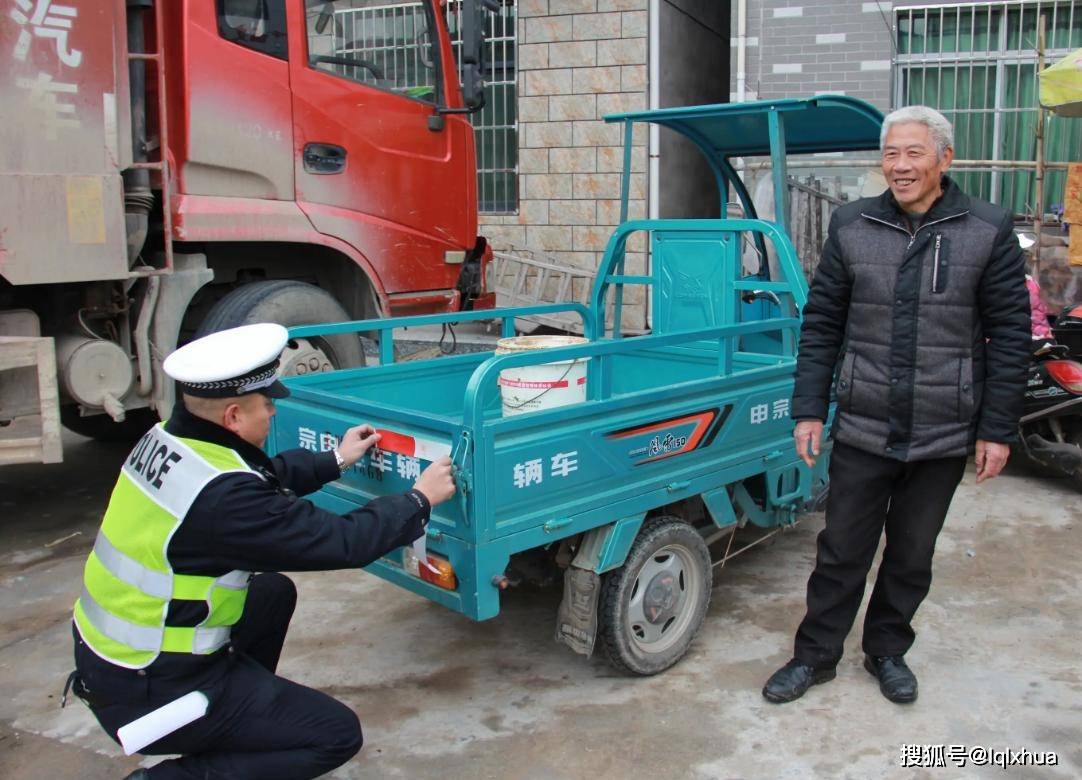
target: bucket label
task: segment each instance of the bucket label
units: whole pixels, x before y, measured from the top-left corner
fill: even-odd
[[[568,380],[544,381],[534,381],[514,379],[501,376],[498,381],[501,386],[525,389],[563,389],[569,387]],[[583,376],[576,380],[577,385],[584,385],[587,377]]]
[[[528,412],[546,410],[586,402],[586,360],[526,366],[516,369],[503,369],[498,379],[503,416],[510,416]]]

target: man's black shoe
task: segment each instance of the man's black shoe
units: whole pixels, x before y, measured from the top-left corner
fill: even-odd
[[[123,780],[149,780],[151,776],[148,769],[141,768],[126,776]]]
[[[910,703],[916,700],[918,686],[916,677],[906,664],[902,656],[894,656],[878,657],[866,655],[864,661],[864,668],[879,680],[881,693],[889,700],[895,703]]]
[[[801,697],[813,685],[824,683],[835,678],[836,672],[834,668],[822,669],[815,669],[794,658],[772,675],[767,682],[762,691],[764,698],[773,703],[785,703],[793,701]]]

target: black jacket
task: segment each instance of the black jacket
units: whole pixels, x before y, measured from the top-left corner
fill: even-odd
[[[977,439],[1008,443],[1014,440],[1021,411],[1029,356],[1029,305],[1022,252],[1013,233],[1011,214],[989,203],[966,196],[950,178],[943,177],[943,192],[914,231],[891,193],[841,206],[834,214],[804,312],[792,408],[793,419],[826,419],[832,381],[837,370],[837,440],[876,454],[904,461],[965,455]]]
[[[309,494],[340,475],[332,452],[315,453],[302,449],[288,450],[273,458],[228,431],[193,415],[178,403],[165,429],[175,436],[206,441],[233,449],[254,469],[263,474],[229,473],[215,478],[200,493],[168,545],[167,555],[174,572],[215,576],[237,569],[256,572],[360,568],[419,537],[431,510],[426,498],[416,490],[376,499],[342,516],[332,513],[296,496]],[[123,698],[145,696],[148,684],[157,686],[159,693],[175,689],[179,693],[213,686],[225,673],[228,649],[205,656],[164,652],[142,674],[113,665],[94,654],[74,630],[76,667],[92,694]],[[207,616],[206,603],[174,600],[169,607],[167,625],[194,626]]]

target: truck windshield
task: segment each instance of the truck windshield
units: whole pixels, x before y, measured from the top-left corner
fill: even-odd
[[[438,99],[439,70],[438,66],[439,50],[434,16],[430,2],[395,0],[310,0],[306,3],[309,63],[312,67],[377,88],[434,104]]]

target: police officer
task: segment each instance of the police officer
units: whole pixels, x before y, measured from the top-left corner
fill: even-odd
[[[147,755],[182,754],[129,776],[141,778],[312,778],[348,761],[362,746],[361,726],[352,710],[330,696],[274,675],[297,597],[295,587],[279,570],[323,570],[362,567],[422,535],[432,507],[455,493],[448,458],[431,464],[407,493],[381,497],[344,515],[336,515],[298,497],[340,477],[380,439],[369,424],[348,429],[336,451],[288,450],[271,459],[262,450],[278,399],[290,393],[275,377],[279,358],[288,338],[284,327],[258,323],[212,334],[178,349],[164,361],[164,372],[177,381],[181,396],[168,422],[150,429],[126,459],[86,566],[82,592],[74,608],[75,671],[69,681],[111,737],[122,727],[150,713],[165,724],[166,736],[136,750]],[[206,698],[206,714],[179,718],[164,706],[196,690]]]

